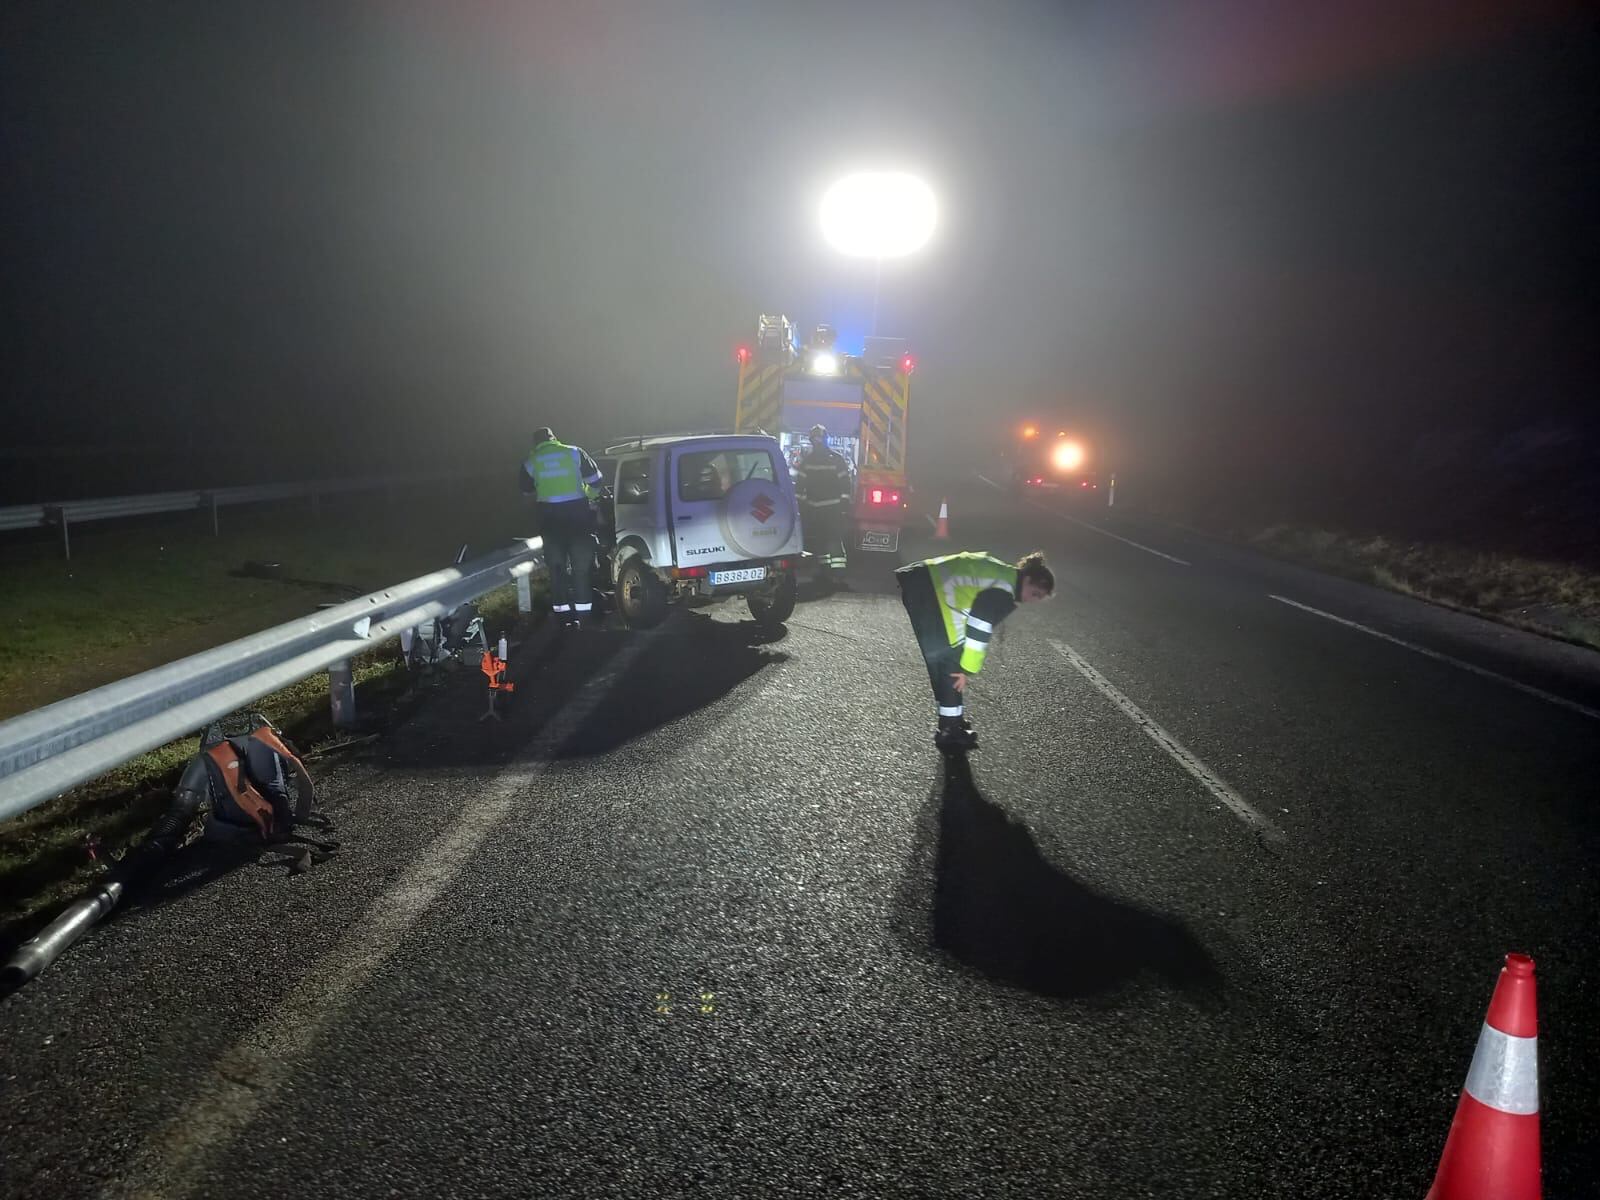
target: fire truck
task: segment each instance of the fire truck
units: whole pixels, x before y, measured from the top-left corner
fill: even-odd
[[[796,326],[784,315],[761,315],[754,343],[737,349],[738,377],[735,428],[740,433],[764,432],[776,436],[793,471],[808,447],[808,431],[820,423],[827,431],[827,443],[851,464],[855,482],[849,545],[853,551],[897,554],[909,504],[909,485],[906,473],[909,384],[916,363],[903,338],[868,337],[860,354],[847,354],[838,347],[836,332],[827,325],[818,326],[801,342]]]

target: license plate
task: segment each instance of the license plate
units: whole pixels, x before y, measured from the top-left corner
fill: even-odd
[[[712,586],[728,584],[762,581],[766,578],[766,568],[762,567],[721,571],[714,571],[710,573],[709,580]]]
[[[898,548],[898,531],[863,530],[860,534],[859,549],[867,551],[892,552]]]

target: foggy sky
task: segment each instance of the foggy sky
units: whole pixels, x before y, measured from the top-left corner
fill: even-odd
[[[942,202],[934,245],[884,270],[880,332],[908,336],[919,357],[914,435],[929,452],[958,448],[1012,417],[1042,411],[1082,426],[1125,462],[1173,462],[1221,422],[1251,424],[1260,453],[1339,430],[1339,455],[1360,454],[1362,437],[1411,437],[1464,404],[1491,422],[1523,408],[1572,412],[1597,375],[1587,333],[1595,310],[1592,154],[1596,24],[1571,5],[1226,3],[771,4],[693,1],[327,3],[12,4],[1,19],[6,439],[15,446],[89,439],[138,445],[254,427],[263,444],[328,443],[352,459],[397,464],[499,444],[514,458],[538,423],[594,444],[613,434],[725,424],[732,418],[733,350],[764,310],[866,333],[872,267],[840,259],[821,242],[814,216],[823,186],[852,165],[900,165],[927,176]]]

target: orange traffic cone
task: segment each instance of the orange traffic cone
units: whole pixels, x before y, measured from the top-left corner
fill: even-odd
[[[1541,1190],[1537,1065],[1537,1032],[1534,962],[1528,955],[1512,953],[1500,973],[1428,1200],[1540,1200]]]
[[[948,503],[942,498],[934,536],[935,540],[949,540]]]

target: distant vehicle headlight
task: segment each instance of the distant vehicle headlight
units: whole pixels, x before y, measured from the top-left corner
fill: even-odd
[[[1074,442],[1062,442],[1055,447],[1052,454],[1052,462],[1056,468],[1063,471],[1074,471],[1084,463],[1085,453],[1082,446]]]

